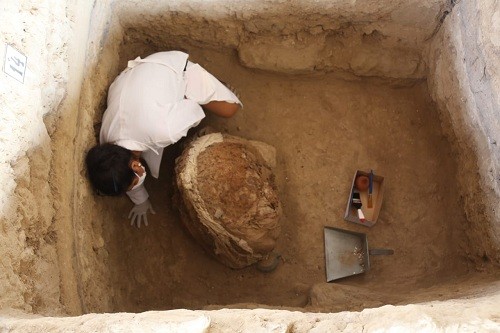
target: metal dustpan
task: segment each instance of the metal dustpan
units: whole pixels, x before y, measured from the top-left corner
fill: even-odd
[[[359,233],[332,227],[324,227],[326,269],[327,282],[329,282],[342,278],[367,272],[370,268],[370,264],[369,255],[391,255],[395,251],[388,249],[369,249],[367,237],[365,233]]]

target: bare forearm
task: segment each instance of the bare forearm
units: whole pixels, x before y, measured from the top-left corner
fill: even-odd
[[[230,118],[231,117],[241,108],[239,104],[235,103],[231,103],[223,101],[212,101],[208,103],[203,105],[202,104],[203,109],[212,113],[218,116],[226,118]]]

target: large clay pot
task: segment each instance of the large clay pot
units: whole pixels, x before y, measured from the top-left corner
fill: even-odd
[[[267,144],[218,133],[213,133],[201,137],[190,143],[176,161],[176,180],[177,190],[176,199],[184,225],[198,242],[219,261],[232,268],[243,268],[263,259],[272,251],[280,231],[279,221],[282,213],[281,204],[277,194],[272,168],[275,164],[275,149]]]

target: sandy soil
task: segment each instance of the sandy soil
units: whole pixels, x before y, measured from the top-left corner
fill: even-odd
[[[264,274],[251,267],[240,270],[229,269],[208,256],[182,227],[176,208],[172,206],[173,160],[180,152],[180,145],[171,146],[165,153],[159,180],[146,179],[157,214],[150,217],[149,227],[138,230],[129,226],[125,217],[131,205],[126,199],[113,200],[117,219],[102,224],[115,296],[114,303],[115,311],[142,311],[147,309],[202,308],[208,305],[223,305],[241,303],[259,303],[273,306],[302,307],[309,304],[313,286],[326,285],[323,240],[323,226],[333,226],[366,233],[372,247],[394,248],[395,255],[371,257],[372,269],[364,275],[341,280],[340,284],[388,294],[383,303],[406,302],[403,295],[419,287],[425,288],[466,274],[469,270],[464,254],[468,247],[464,231],[465,218],[455,183],[456,166],[447,141],[443,135],[435,108],[428,95],[425,82],[417,82],[411,87],[391,87],[370,80],[346,81],[330,76],[289,76],[259,72],[240,67],[234,55],[205,50],[191,49],[192,59],[201,64],[221,79],[237,87],[245,109],[229,121],[210,117],[204,122],[223,132],[272,144],[277,150],[278,165],[276,169],[277,181],[284,210],[281,235],[276,248],[283,256],[283,263],[275,272]],[[372,229],[342,221],[353,174],[356,169],[371,169],[386,178],[386,192],[378,223]],[[345,311],[356,307],[359,301],[345,298],[342,305]],[[145,55],[153,51],[144,46],[140,53]],[[135,56],[124,52],[122,61]],[[130,53],[139,51],[127,48]]]
[[[82,3],[47,0],[6,1],[1,30],[5,41],[29,57],[26,81],[22,84],[3,74],[0,78],[2,186],[0,193],[0,309],[10,307],[47,315],[189,307],[255,307],[255,303],[290,307],[308,305],[300,310],[338,311],[359,309],[390,303],[411,303],[462,296],[498,293],[500,165],[498,116],[500,67],[498,59],[499,3],[495,1],[401,0],[366,3],[346,1],[302,1],[295,3],[266,1],[262,7],[246,1],[205,2],[187,5],[187,1],[128,0],[112,6],[109,1]],[[246,109],[231,120],[207,119],[206,123],[232,134],[268,142],[278,148],[278,184],[285,211],[282,234],[277,245],[285,260],[275,273],[263,274],[252,268],[234,272],[209,258],[182,228],[171,200],[173,161],[180,147],[172,147],[166,155],[160,181],[148,180],[158,215],[150,217],[150,227],[137,230],[129,227],[126,217],[132,204],[125,198],[98,198],[89,187],[83,164],[84,152],[94,143],[94,125],[99,121],[109,84],[128,59],[156,51],[193,45],[236,49],[247,67],[294,73],[331,71],[348,75],[377,76],[402,80],[428,77],[429,90],[438,107],[431,103],[423,80],[410,87],[387,86],[373,79],[343,81],[331,76],[290,76],[245,69],[239,66],[233,53],[224,54],[200,49],[189,49],[196,61],[239,89]],[[333,284],[325,283],[322,228],[326,225],[367,232],[372,247],[391,247],[397,252],[391,257],[373,257],[371,272]],[[378,225],[368,230],[341,220],[352,175],[357,168],[372,169],[386,177],[387,192]],[[455,317],[477,312],[446,302]],[[455,2],[455,7],[438,32],[438,27]],[[496,275],[470,273],[494,271]],[[451,149],[442,133],[451,138]]]

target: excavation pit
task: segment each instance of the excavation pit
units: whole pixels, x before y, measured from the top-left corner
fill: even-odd
[[[222,306],[250,303],[270,306],[303,307],[311,300],[311,291],[325,282],[323,226],[353,228],[343,220],[346,199],[349,194],[353,171],[364,166],[372,167],[381,174],[388,175],[386,197],[377,226],[367,231],[371,240],[380,246],[393,248],[397,254],[390,258],[374,258],[373,269],[363,277],[343,282],[349,286],[388,293],[387,303],[405,302],[401,297],[417,287],[427,287],[465,275],[468,271],[466,262],[460,252],[466,241],[465,234],[457,226],[465,224],[465,215],[460,203],[455,177],[456,167],[451,148],[443,134],[436,109],[429,96],[425,82],[416,82],[410,87],[394,87],[373,83],[366,79],[355,81],[340,80],[329,75],[305,77],[299,75],[259,72],[242,67],[232,51],[223,53],[190,47],[189,52],[198,64],[204,60],[209,71],[238,88],[244,105],[243,111],[228,121],[209,117],[207,124],[218,130],[242,137],[270,143],[276,148],[278,160],[276,168],[277,183],[283,207],[282,230],[275,249],[282,254],[283,265],[271,274],[263,274],[252,267],[233,271],[210,258],[182,227],[172,197],[174,147],[165,156],[159,180],[147,179],[146,184],[157,212],[150,220],[150,226],[139,230],[130,227],[123,215],[131,206],[126,197],[119,201],[111,199],[101,207],[108,210],[111,202],[117,202],[115,216],[109,221],[100,223],[110,266],[111,285],[118,290],[114,299],[118,311],[138,311],[167,308],[202,308],[207,305]],[[359,310],[358,300],[331,298],[331,304],[324,304],[325,310],[342,309]]]
[[[52,227],[31,233],[43,240],[39,246],[57,247],[59,277],[60,290],[46,295],[32,287],[24,296],[26,311],[47,314],[57,303],[65,313],[114,312],[141,312],[146,310],[244,308],[286,308],[307,312],[359,311],[388,304],[399,305],[479,295],[498,290],[498,215],[493,209],[498,201],[497,175],[498,157],[492,143],[497,143],[495,66],[484,68],[491,81],[474,80],[473,50],[477,46],[467,37],[453,51],[449,41],[458,42],[453,28],[477,6],[441,0],[413,1],[395,1],[362,7],[358,4],[303,1],[292,5],[266,2],[262,4],[216,2],[191,4],[187,2],[127,1],[95,5],[86,50],[86,61],[78,108],[63,107],[57,117],[45,117],[53,153],[51,165],[70,166],[69,172],[46,170],[45,179],[50,177],[54,206]],[[273,145],[277,151],[276,182],[283,207],[282,230],[275,249],[283,258],[278,268],[270,273],[259,272],[254,266],[234,271],[215,260],[200,247],[182,225],[173,200],[174,160],[182,152],[180,143],[165,149],[159,180],[148,178],[145,183],[157,213],[149,217],[149,227],[131,228],[126,217],[132,205],[127,198],[97,197],[86,180],[83,160],[86,152],[96,141],[98,126],[106,106],[107,88],[129,60],[165,50],[183,50],[215,76],[237,89],[245,108],[230,120],[208,116],[203,123],[221,132]],[[365,233],[376,246],[394,249],[394,256],[373,259],[369,273],[326,284],[323,233],[325,225]],[[360,169],[384,175],[384,202],[375,226],[368,228],[344,222],[343,215],[354,171]],[[27,269],[28,280],[44,279]],[[29,163],[40,163],[45,158],[34,155]],[[469,111],[482,106],[480,117]],[[467,62],[464,66],[458,59],[462,51]],[[77,157],[67,155],[67,149],[75,150]],[[478,61],[488,64],[487,54]]]
[[[146,182],[158,213],[150,219],[150,226],[139,230],[129,227],[123,215],[130,207],[128,200],[94,199],[107,211],[115,203],[111,219],[96,220],[104,240],[110,285],[114,292],[113,309],[117,311],[142,311],[150,309],[225,307],[237,304],[249,306],[312,307],[325,311],[355,310],[383,304],[409,303],[418,298],[418,290],[465,278],[470,271],[464,249],[469,246],[466,231],[467,219],[461,200],[454,152],[442,124],[436,104],[432,101],[424,74],[425,60],[406,41],[398,43],[367,24],[344,23],[326,30],[323,25],[328,17],[321,16],[301,27],[297,16],[292,18],[295,23],[280,28],[263,22],[276,20],[276,13],[257,13],[258,19],[215,19],[193,13],[127,12],[125,5],[121,14],[122,33],[117,55],[100,55],[105,63],[119,63],[112,72],[106,79],[111,80],[128,60],[163,50],[181,49],[189,53],[191,61],[199,63],[223,81],[237,87],[245,109],[232,119],[224,120],[209,116],[205,123],[223,132],[272,144],[278,153],[277,181],[284,208],[282,231],[276,250],[282,254],[283,265],[275,272],[266,275],[252,268],[232,270],[212,260],[181,227],[176,208],[172,205],[173,161],[179,148],[171,147],[165,157],[159,180]],[[346,225],[342,218],[352,172],[359,168],[371,168],[387,176],[387,196],[377,227],[367,231],[371,240],[382,246],[393,248],[396,254],[390,258],[374,258],[374,269],[364,276],[343,282],[344,288],[367,291],[363,302],[344,295],[323,299],[334,287],[326,286],[322,236],[323,226],[356,228]],[[240,38],[238,49],[231,47],[232,40],[240,28],[247,34]],[[265,27],[255,37],[251,27],[258,22]],[[106,92],[92,89],[88,93],[104,97]],[[340,53],[341,57],[317,58],[333,52]],[[98,121],[103,108],[102,102],[93,121]],[[342,59],[344,53],[357,54],[353,59]],[[387,61],[388,54],[402,59]],[[101,77],[91,77],[89,81],[95,84]],[[303,19],[314,14],[305,12]],[[107,88],[107,81],[98,85]],[[346,61],[344,70],[340,61]]]

